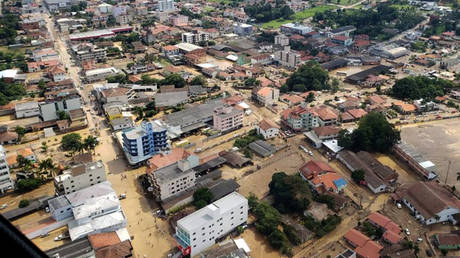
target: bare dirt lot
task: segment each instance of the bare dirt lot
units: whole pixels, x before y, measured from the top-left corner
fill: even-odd
[[[401,138],[406,142],[413,145],[425,158],[436,164],[440,181],[449,185],[455,185],[458,189],[460,186],[460,182],[457,181],[457,173],[460,166],[460,119],[449,119],[420,124],[416,124],[404,127],[401,130]],[[448,174],[449,161],[451,162],[450,171]]]

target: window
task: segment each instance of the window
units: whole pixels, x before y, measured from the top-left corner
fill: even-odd
[[[235,217],[231,217],[231,220],[235,219],[233,218]]]
[[[89,174],[89,177],[92,177],[92,174]]]
[[[72,183],[74,183],[73,179],[71,182]]]
[[[196,245],[192,246],[195,248],[196,248]]]
[[[239,213],[242,214],[243,214],[243,210],[242,212]]]
[[[233,210],[231,213],[232,214],[234,214]]]
[[[194,232],[193,235],[196,235],[196,232]]]
[[[202,236],[206,235],[204,234],[206,233],[202,233]]]
[[[94,180],[92,179],[90,179],[90,182]]]
[[[197,239],[195,238],[194,237],[192,241],[195,241]]]
[[[63,213],[65,211],[61,210],[60,213]]]
[[[224,225],[222,224],[224,223],[220,223],[220,226]]]

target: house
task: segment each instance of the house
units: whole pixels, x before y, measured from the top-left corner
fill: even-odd
[[[255,88],[252,93],[252,99],[256,101],[258,103],[264,106],[271,106],[277,102],[279,98],[279,89],[270,87],[263,87],[259,88]]]
[[[344,189],[347,184],[345,180],[339,175],[327,164],[323,162],[319,161],[309,161],[300,168],[300,174],[304,180],[307,180],[312,187],[319,193],[332,192],[337,193]]]
[[[427,225],[448,221],[454,223],[454,224],[458,222],[454,217],[460,213],[460,200],[449,190],[445,188],[438,183],[433,181],[427,182],[418,181],[418,182],[405,184],[398,188],[395,196],[396,200],[400,201],[408,207],[419,221],[424,224]]]
[[[303,102],[304,102],[304,98],[301,97],[301,96],[293,94],[282,94],[284,95],[280,96],[280,100],[288,104],[289,107],[294,106],[299,104]]]
[[[160,153],[155,155],[147,161],[146,175],[147,174],[149,174],[161,168],[168,166],[181,160],[183,160],[190,156],[191,154],[187,152],[184,148],[175,148],[170,151],[171,152],[164,153]]]
[[[328,140],[337,139],[340,131],[340,128],[333,126],[322,126],[320,127],[316,127],[312,129],[312,130],[305,133],[304,134],[307,140],[316,148],[321,148],[323,142]]]
[[[433,236],[436,247],[441,250],[456,250],[460,249],[460,235],[456,233],[438,233]]]
[[[134,123],[131,117],[122,117],[120,118],[116,118],[111,120],[110,123],[112,127],[113,130],[115,131],[127,129],[134,127]]]
[[[57,65],[49,68],[48,69],[48,73],[51,78],[52,78],[54,82],[57,82],[65,80],[67,77],[65,68],[61,65]]]
[[[260,54],[251,57],[251,64],[255,64],[266,65],[270,64],[272,61],[271,56],[268,54]]]
[[[305,180],[309,180],[320,174],[332,173],[336,172],[326,163],[319,161],[315,160],[311,160],[303,165],[299,170],[300,174]]]
[[[262,119],[256,127],[257,133],[263,135],[264,139],[270,139],[276,137],[279,133],[279,131],[280,127],[275,123],[270,120],[266,119]]]
[[[417,107],[415,105],[406,103],[402,101],[396,101],[393,103],[393,107],[400,113],[405,115],[407,114],[414,113],[417,109]]]
[[[352,39],[346,36],[342,35],[337,35],[333,37],[332,37],[331,41],[336,44],[337,44],[348,47],[349,46],[353,44],[353,43]]]
[[[384,234],[382,236],[383,239],[387,242],[391,244],[395,244],[399,243],[402,239],[403,238],[400,234],[402,230],[400,226],[393,222],[392,220],[385,216],[377,212],[373,212],[375,213],[371,213],[367,218],[367,221],[371,224],[383,230]]]
[[[249,165],[253,165],[253,163],[250,159],[245,157],[238,152],[234,151],[223,151],[219,153],[219,156],[224,158],[225,159],[227,164],[234,168],[241,168]]]
[[[373,241],[368,237],[359,231],[355,229],[350,229],[344,236],[344,238],[348,244],[350,244],[355,250],[357,257],[376,258],[380,258],[380,252],[383,248],[381,245]]]
[[[358,109],[351,109],[346,112],[348,113],[352,116],[354,121],[358,121],[359,120],[368,113],[364,110],[360,108]]]
[[[19,138],[17,133],[16,132],[12,132],[6,131],[4,132],[0,132],[0,145],[3,145],[17,143]]]
[[[108,88],[110,89],[105,89],[100,92],[101,96],[101,103],[105,104],[110,103],[116,102],[124,104],[128,104],[128,98],[127,94],[129,90],[128,88]]]

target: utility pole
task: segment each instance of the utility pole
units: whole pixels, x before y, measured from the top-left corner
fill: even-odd
[[[450,170],[451,162],[451,160],[449,160],[448,163],[447,176],[446,174],[445,180],[445,184],[447,184],[447,181]]]

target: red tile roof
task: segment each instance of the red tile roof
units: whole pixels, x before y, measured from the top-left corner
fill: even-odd
[[[321,161],[312,160],[304,164],[300,169],[300,171],[305,178],[311,178],[316,175],[319,174],[329,172],[335,172],[329,165]]]
[[[344,236],[344,238],[354,246],[357,247],[363,246],[367,243],[365,242],[371,241],[370,238],[365,235],[359,231],[355,229],[350,229]]]
[[[379,252],[383,249],[383,247],[377,243],[373,241],[369,240],[371,241],[366,242],[366,244],[355,249],[355,251],[359,257],[368,258],[379,258],[380,256]]]
[[[383,228],[388,231],[391,231],[395,233],[399,233],[402,231],[401,230],[400,226],[393,222],[392,220],[385,216],[377,212],[373,212],[375,213],[370,214],[367,219],[373,223],[380,226],[382,228]]]
[[[320,136],[324,136],[337,135],[341,129],[337,127],[331,126],[324,126],[320,127],[317,127],[313,128],[313,130],[317,136],[322,137]]]
[[[383,235],[382,237],[387,241],[393,244],[395,244],[399,242],[402,238],[402,236],[401,235],[391,231],[386,231]]]
[[[105,233],[102,233],[90,235],[88,237],[92,247],[96,250],[104,247],[113,245],[121,242],[116,232],[109,232]]]
[[[156,170],[163,167],[170,165],[180,160],[187,158],[187,157],[191,155],[183,148],[174,148],[170,153],[166,154],[157,154],[148,160],[147,165],[146,173],[151,173]]]
[[[366,115],[367,113],[366,111],[360,108],[358,109],[353,109],[346,111],[352,116],[354,117],[352,118],[358,119]]]
[[[263,130],[265,131],[271,128],[279,128],[279,126],[277,124],[270,120],[264,119],[259,122],[259,127]]]

